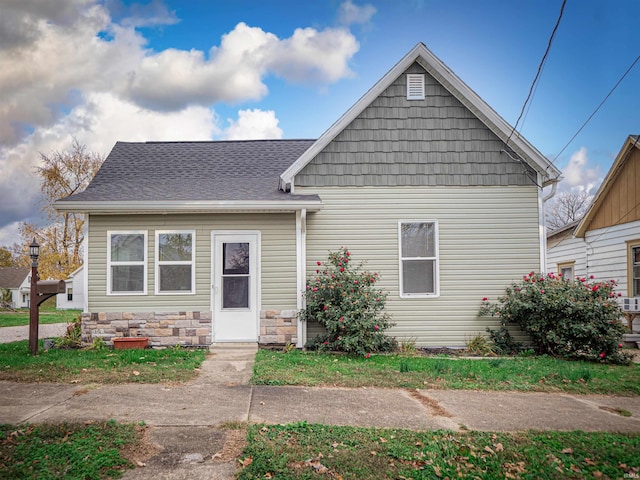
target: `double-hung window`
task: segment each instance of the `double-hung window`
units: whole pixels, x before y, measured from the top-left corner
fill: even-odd
[[[629,291],[629,295],[632,297],[640,297],[640,244],[637,240],[633,242],[629,242]]]
[[[438,225],[436,221],[399,221],[400,289],[400,297],[433,297],[439,294],[438,236]]]
[[[157,294],[195,294],[195,231],[156,231],[156,280],[155,285]]]
[[[147,240],[147,231],[120,231],[118,232],[108,232],[107,259],[108,268],[107,273],[107,294],[132,295],[145,295],[147,291],[147,268],[146,264]]]

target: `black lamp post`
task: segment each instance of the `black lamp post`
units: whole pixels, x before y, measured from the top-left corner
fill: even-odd
[[[40,252],[40,247],[35,238],[29,247],[29,253],[32,261],[31,268],[30,297],[30,311],[29,334],[29,344],[30,352],[33,356],[37,354],[38,344],[38,301],[37,297],[38,267],[38,259]]]

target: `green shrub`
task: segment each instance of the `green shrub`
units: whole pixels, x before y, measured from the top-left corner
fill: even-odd
[[[316,321],[326,328],[326,333],[307,342],[307,348],[325,351],[339,351],[361,355],[367,355],[374,352],[391,351],[396,348],[396,340],[383,333],[392,326],[387,315],[384,311],[387,294],[374,286],[379,278],[377,273],[371,273],[362,269],[362,265],[355,267],[351,261],[350,252],[342,246],[337,252],[329,252],[327,263],[317,262],[316,275],[310,279],[305,291],[306,309],[299,311],[299,318],[304,321]]]
[[[629,356],[621,351],[621,337],[625,329],[620,320],[621,310],[615,298],[614,288],[617,283],[613,280],[606,282],[590,282],[585,278],[570,281],[551,273],[546,276],[532,272],[521,280],[507,287],[505,295],[499,298],[497,303],[490,303],[485,297],[480,310],[480,316],[491,315],[500,317],[502,324],[517,324],[530,337],[538,354],[547,354],[565,358],[597,361],[605,363],[624,364],[629,363]]]
[[[486,331],[489,333],[489,337],[493,345],[495,352],[504,355],[512,355],[520,353],[522,347],[522,343],[516,341],[511,335],[508,329],[503,325],[501,328],[497,330],[491,329],[487,327]]]

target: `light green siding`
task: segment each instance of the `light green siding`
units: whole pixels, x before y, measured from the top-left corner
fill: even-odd
[[[495,298],[503,293],[506,285],[532,270],[539,270],[540,260],[538,225],[537,189],[533,186],[514,186],[510,187],[369,187],[350,188],[330,187],[319,188],[299,187],[297,193],[318,193],[325,204],[322,211],[309,214],[307,222],[307,271],[315,273],[316,261],[326,259],[328,250],[335,250],[343,245],[349,248],[354,262],[366,261],[366,268],[381,273],[380,286],[390,293],[386,307],[396,325],[390,333],[401,339],[416,339],[421,346],[464,346],[465,342],[479,333],[485,333],[485,326],[498,326],[495,320],[476,318],[483,297]],[[440,294],[438,298],[399,298],[398,220],[437,220],[439,231],[439,272]],[[310,326],[311,335],[317,330]]]
[[[171,311],[205,311],[211,309],[211,231],[261,231],[261,308],[265,310],[296,309],[296,252],[295,213],[283,214],[213,214],[89,216],[89,226],[88,299],[90,312],[119,312],[124,311],[139,312],[152,311],[156,312]],[[196,230],[196,295],[155,295],[155,230],[178,230]],[[107,231],[146,230],[148,235],[148,284],[147,295],[107,295]]]

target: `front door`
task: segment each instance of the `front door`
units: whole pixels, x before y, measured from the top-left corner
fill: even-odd
[[[259,272],[258,268],[259,234],[255,233],[213,233],[213,240],[213,320],[214,342],[256,342],[258,338],[258,322],[259,318],[258,299]]]

